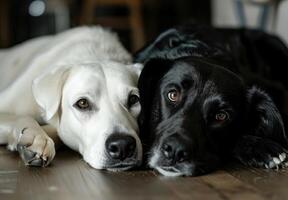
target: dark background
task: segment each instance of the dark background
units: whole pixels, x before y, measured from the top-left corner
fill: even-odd
[[[45,12],[38,16],[32,16],[29,12],[29,8],[35,0],[0,0],[0,47],[9,47],[31,38],[48,34],[53,34],[71,27],[88,24],[100,24],[106,26],[110,25],[95,22],[89,23],[81,22],[81,18],[84,14],[83,6],[86,0],[37,0],[45,3]],[[211,24],[211,6],[209,0],[152,0],[142,0],[140,6],[144,36],[142,43],[153,38],[161,31],[175,25],[187,23],[198,23]],[[98,17],[105,16],[124,17],[129,15],[130,10],[124,5],[118,5],[116,6],[111,5],[107,6],[98,6],[93,9],[95,20]],[[117,31],[126,48],[130,50],[134,50],[131,43],[131,30],[129,28],[119,28],[111,26],[113,30]],[[66,21],[66,23],[62,23],[61,27],[56,28],[59,20]],[[68,22],[67,20],[67,16],[65,16],[63,10],[68,13]],[[61,7],[60,12],[60,18],[59,15],[59,7]],[[57,13],[58,9],[58,18],[56,17]]]

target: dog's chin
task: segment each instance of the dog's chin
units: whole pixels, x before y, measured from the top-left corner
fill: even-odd
[[[124,161],[111,161],[107,160],[104,166],[104,169],[114,172],[125,171],[141,166],[142,162],[142,158],[142,154],[138,154],[135,152],[134,156],[133,156],[130,158],[125,159]]]
[[[117,172],[130,170],[134,168],[139,167],[141,165],[141,161],[137,160],[133,161],[127,162],[121,162],[114,164],[106,165],[104,168],[108,170],[108,171]]]
[[[108,171],[115,172],[127,171],[132,169],[136,167],[136,166],[132,164],[133,165],[120,165],[116,167],[108,167],[106,168]]]
[[[159,166],[154,168],[161,174],[165,176],[171,177],[184,176],[185,176],[185,174],[176,168],[171,166],[172,167],[167,167],[163,166],[161,167]]]
[[[166,176],[170,177],[185,176],[196,176],[200,174],[196,173],[195,168],[193,164],[181,164],[179,165],[168,166],[164,165],[158,165],[152,168],[154,168],[158,172],[163,175]]]
[[[190,162],[185,162],[179,163],[172,165],[167,165],[163,159],[163,158],[160,153],[156,153],[150,158],[149,165],[150,167],[156,170],[161,174],[165,176],[173,177],[182,176],[195,176],[197,175],[195,172],[195,165],[192,161]]]
[[[137,161],[133,162],[120,162],[116,164],[100,164],[102,165],[96,164],[92,164],[88,162],[87,163],[93,168],[102,170],[106,170],[114,172],[124,171],[132,169],[140,166],[141,165],[141,161]]]
[[[106,170],[116,172],[128,170],[139,167],[142,163],[142,154],[135,152],[131,157],[124,160],[123,161],[110,159],[107,153],[97,157],[89,156],[90,154],[88,153],[83,155],[83,158],[85,162],[89,164],[92,168],[103,170]]]

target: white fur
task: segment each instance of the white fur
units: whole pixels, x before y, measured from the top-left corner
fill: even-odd
[[[184,174],[180,172],[180,171],[173,167],[163,167],[158,165],[158,162],[160,158],[160,153],[159,149],[154,148],[152,151],[153,152],[151,158],[149,160],[149,165],[150,167],[155,169],[161,174],[165,176],[176,177],[176,176],[180,176],[184,175]]]
[[[156,167],[155,169],[161,174],[165,176],[174,177],[185,175],[183,173],[179,172],[172,172],[160,167]]]
[[[18,118],[26,117],[36,120],[39,125],[48,124],[55,128],[62,141],[71,148],[81,153],[86,161],[92,166],[99,169],[106,168],[105,164],[108,159],[105,153],[104,145],[107,137],[114,132],[120,132],[133,136],[137,142],[137,150],[135,162],[139,162],[142,158],[142,149],[138,135],[137,117],[140,111],[139,103],[128,109],[126,105],[128,94],[132,91],[137,94],[137,82],[142,66],[137,64],[131,64],[131,56],[121,45],[116,35],[100,27],[81,27],[66,31],[55,36],[48,36],[34,39],[9,49],[0,52],[0,140],[0,144],[8,144],[11,149],[15,149],[19,138],[19,131],[26,127],[32,127],[41,130],[32,121],[26,120],[19,122]],[[87,97],[98,108],[87,114],[78,110],[73,106],[80,97]]]

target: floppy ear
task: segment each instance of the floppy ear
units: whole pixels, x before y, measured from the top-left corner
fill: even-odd
[[[249,132],[254,135],[261,137],[268,138],[280,143],[286,147],[288,143],[286,142],[288,141],[285,133],[285,129],[284,125],[283,120],[279,111],[273,101],[268,94],[258,88],[254,86],[249,89],[247,94],[248,102],[248,119],[249,119],[248,123],[250,128]]]
[[[160,113],[159,104],[155,103],[155,98],[158,87],[159,82],[168,70],[172,67],[173,63],[172,61],[161,59],[152,59],[145,64],[138,81],[138,85],[140,96],[141,111],[138,120],[139,125],[140,129],[140,135],[144,149],[148,151],[152,141],[153,135],[151,131],[157,122],[160,118]]]
[[[46,73],[35,79],[34,80],[32,84],[32,89],[33,95],[37,103],[41,108],[43,112],[44,117],[47,121],[51,119],[56,113],[58,110],[61,101],[63,85],[67,78],[69,69],[61,67],[51,72]]]
[[[166,48],[167,44],[170,44],[170,38],[174,39],[177,34],[177,30],[173,28],[171,29],[169,29],[161,33],[157,38],[150,42],[145,46],[136,52],[133,57],[133,61],[136,62],[144,63],[153,58],[158,57],[156,56],[165,46]]]
[[[152,59],[145,64],[143,69],[140,75],[138,83],[138,86],[140,94],[141,112],[140,119],[145,120],[150,120],[149,117],[154,114],[155,117],[157,117],[156,109],[152,107],[153,101],[155,97],[155,94],[157,90],[157,86],[159,82],[166,72],[172,67],[173,63],[172,61],[161,59]]]

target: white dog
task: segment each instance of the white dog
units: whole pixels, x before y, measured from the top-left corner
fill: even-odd
[[[44,166],[48,165],[55,156],[55,146],[58,136],[66,145],[82,154],[85,161],[93,167],[98,169],[121,170],[129,169],[141,163],[142,155],[142,149],[138,134],[137,118],[140,111],[139,96],[137,86],[138,77],[142,66],[138,64],[131,64],[131,57],[120,43],[116,35],[100,27],[81,27],[66,31],[55,36],[49,36],[31,40],[15,47],[0,52],[0,144],[8,144],[9,150],[18,150],[22,158],[27,165]]]

